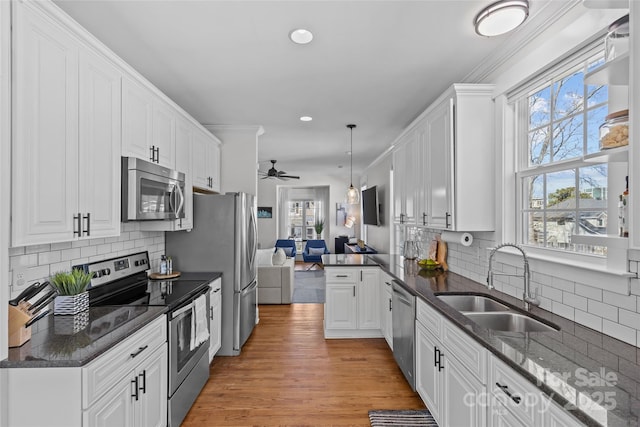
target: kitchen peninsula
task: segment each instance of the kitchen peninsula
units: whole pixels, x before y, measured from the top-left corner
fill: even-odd
[[[638,378],[637,348],[536,307],[529,312],[533,317],[558,328],[548,332],[503,332],[481,327],[437,297],[443,294],[484,295],[507,305],[511,311],[521,311],[522,301],[451,272],[437,272],[421,270],[415,275],[407,274],[402,257],[394,255],[323,255],[327,283],[336,271],[343,273],[350,269],[376,271],[397,283],[417,297],[416,322],[416,388],[436,418],[452,416],[445,411],[450,409],[460,412],[462,407],[470,408],[470,417],[501,417],[508,422],[515,412],[520,420],[528,419],[529,425],[541,425],[545,420],[558,422],[562,425],[629,425],[640,416],[640,406],[635,394],[640,382]],[[430,349],[420,343],[420,336],[431,337],[431,330],[441,328],[447,333],[444,343],[435,343],[441,357],[449,362],[449,375],[454,371],[454,363],[459,360],[465,364],[460,369],[472,369],[468,376],[478,383],[480,390],[473,390],[487,399],[470,401],[468,396],[458,396],[459,402],[445,404],[446,400],[430,399],[438,387],[421,390],[421,383],[433,381],[433,358],[428,358],[420,352]],[[475,358],[466,350],[456,353],[441,350],[456,339],[467,340],[465,348],[477,351]],[[328,293],[324,316],[333,311]],[[429,321],[420,327],[423,314],[430,316]],[[384,293],[384,281],[380,279],[379,288]],[[527,405],[519,404],[523,397]],[[503,402],[499,393],[505,394]],[[448,398],[457,397],[447,393]]]

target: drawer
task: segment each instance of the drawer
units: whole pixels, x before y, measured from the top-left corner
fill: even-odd
[[[485,348],[466,334],[458,327],[447,320],[442,320],[442,341],[445,351],[449,353],[448,356],[456,359],[479,380],[482,384],[486,384],[487,368],[487,352]]]
[[[165,344],[167,340],[167,325],[166,316],[163,315],[141,329],[83,368],[82,378],[83,390],[83,410],[87,408],[130,372],[147,356],[160,346]]]
[[[545,395],[538,388],[502,361],[492,355],[490,358],[489,379],[487,389],[498,402],[525,425],[542,425],[542,416],[540,404]]]
[[[359,276],[359,269],[348,268],[346,269],[330,269],[326,268],[325,273],[326,283],[357,283]]]
[[[439,340],[441,340],[442,323],[443,315],[441,314],[420,298],[416,298],[416,319]]]

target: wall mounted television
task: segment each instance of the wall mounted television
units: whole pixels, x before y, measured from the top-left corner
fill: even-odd
[[[373,186],[362,191],[362,218],[363,224],[368,225],[380,226],[379,204],[377,186]]]

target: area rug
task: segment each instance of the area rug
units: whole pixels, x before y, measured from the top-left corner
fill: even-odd
[[[429,411],[425,409],[426,410],[375,410],[369,411],[369,416],[371,427],[397,426],[410,427],[418,426],[439,427]]]
[[[325,286],[324,271],[295,271],[294,276],[294,290],[292,298],[293,303],[325,303]]]

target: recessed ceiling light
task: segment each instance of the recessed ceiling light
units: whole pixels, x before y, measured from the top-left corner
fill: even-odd
[[[480,35],[489,37],[504,34],[515,29],[519,26],[527,19],[529,12],[529,5],[527,0],[500,0],[486,7],[478,14],[474,20],[475,32]]]
[[[308,122],[313,120],[313,118],[309,116],[302,116],[301,115],[300,120],[304,122]]]
[[[299,44],[307,44],[311,42],[313,38],[313,34],[309,30],[303,29],[294,29],[289,33],[289,37],[294,43]]]

